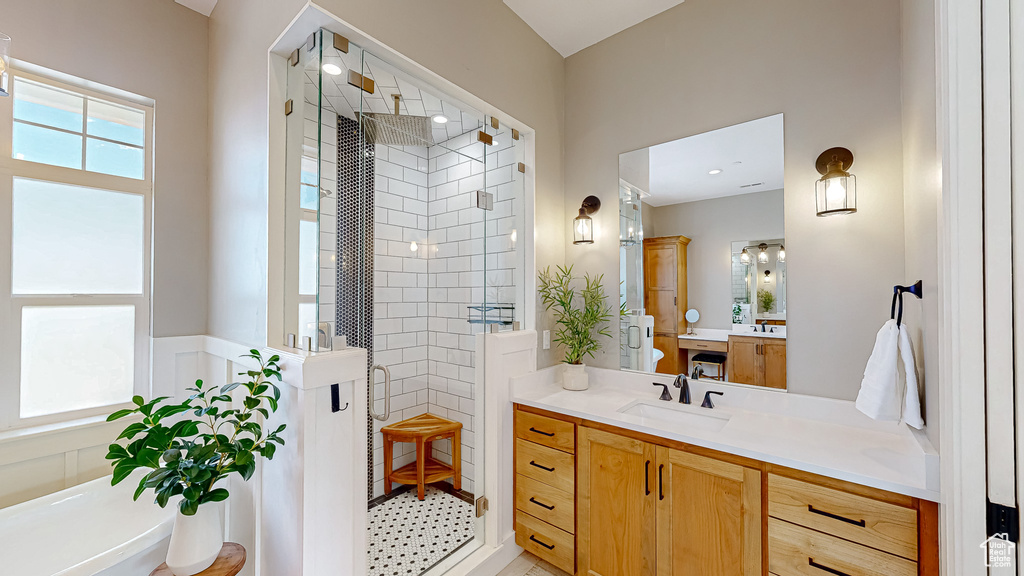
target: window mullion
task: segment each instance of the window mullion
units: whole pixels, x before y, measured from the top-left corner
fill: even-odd
[[[89,114],[89,98],[83,96],[82,134],[81,145],[82,146],[81,163],[81,168],[84,172],[86,169],[87,141],[88,137],[87,132],[87,125]]]

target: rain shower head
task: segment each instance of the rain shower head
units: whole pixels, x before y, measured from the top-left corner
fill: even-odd
[[[368,113],[361,114],[364,133],[369,143],[396,146],[428,146],[433,144],[431,117],[424,116],[400,115],[399,111],[400,95],[392,94],[395,110],[394,114]]]

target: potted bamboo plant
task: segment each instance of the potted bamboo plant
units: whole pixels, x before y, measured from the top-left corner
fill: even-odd
[[[270,379],[281,380],[278,355],[265,360],[256,349],[244,356],[255,360],[260,368],[240,373],[247,381],[228,384],[219,388],[204,385],[202,380],[197,380],[190,396],[182,403],[168,402],[165,396],[146,402],[140,395],[133,398],[135,408],[116,411],[106,419],[111,421],[130,416],[142,419],[127,425],[114,443],[110,445],[106,458],[113,461],[112,486],[120,483],[137,469],[149,469],[149,473],[142,477],[134,494],[136,500],[148,489],[154,490],[156,503],[164,508],[173,497],[180,497],[166,560],[168,568],[177,576],[191,576],[209,567],[216,559],[223,545],[223,502],[230,494],[221,482],[234,473],[248,481],[255,471],[257,457],[272,459],[278,445],[285,444],[280,434],[286,427],[282,424],[272,431],[265,431],[260,421],[277,410],[281,391]],[[241,386],[244,391],[237,406],[232,405],[231,391]]]
[[[583,279],[583,288],[578,290],[574,287],[578,279],[573,278],[571,265],[567,268],[559,266],[554,275],[548,267],[539,274],[539,292],[542,302],[548,311],[553,311],[556,325],[553,341],[563,347],[565,351],[562,387],[569,390],[585,390],[590,386],[583,361],[586,356],[593,357],[601,346],[598,336],[611,337],[607,322],[613,317],[602,284],[603,276],[591,277],[588,272]]]

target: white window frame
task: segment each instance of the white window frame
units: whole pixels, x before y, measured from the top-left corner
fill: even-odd
[[[149,391],[151,330],[153,173],[154,156],[153,141],[154,106],[152,101],[113,89],[107,89],[85,81],[78,81],[59,75],[62,80],[20,69],[9,69],[11,96],[0,99],[0,367],[0,430],[52,424],[107,414],[122,407],[131,406],[130,402],[27,418],[20,417],[21,333],[22,308],[36,306],[77,306],[130,305],[135,308],[135,323],[134,394],[146,395]],[[12,228],[13,184],[16,177],[142,196],[144,200],[144,276],[142,294],[58,295],[12,295]],[[13,106],[17,88],[16,80],[20,78],[142,111],[145,115],[144,161],[145,167],[143,180],[92,172],[82,169],[61,167],[12,158]],[[61,342],[54,342],[54,348],[59,349]]]

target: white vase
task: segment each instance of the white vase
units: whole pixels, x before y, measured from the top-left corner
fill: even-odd
[[[178,511],[175,518],[166,559],[167,566],[175,576],[192,576],[211,566],[217,558],[224,543],[223,514],[223,502],[211,502],[200,505],[195,515],[187,516]]]
[[[589,388],[589,377],[585,370],[585,364],[563,364],[562,383],[563,388],[567,390],[580,391],[585,390]]]

